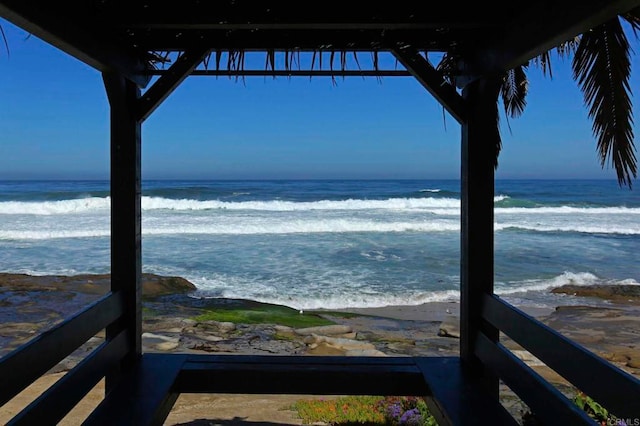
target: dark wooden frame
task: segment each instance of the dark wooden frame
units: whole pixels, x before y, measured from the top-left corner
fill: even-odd
[[[501,73],[620,13],[640,5],[640,0],[582,0],[544,1],[554,13],[529,3],[515,14],[507,26],[498,26],[500,19],[477,19],[475,9],[452,10],[449,5],[431,6],[429,21],[402,17],[403,4],[385,10],[385,20],[372,15],[299,14],[282,9],[249,17],[235,8],[221,10],[218,3],[205,5],[213,15],[227,18],[214,24],[205,14],[195,14],[185,5],[175,16],[140,14],[140,10],[110,18],[116,28],[150,31],[151,39],[138,38],[144,47],[127,44],[125,36],[116,37],[103,22],[95,26],[70,20],[62,4],[25,0],[0,0],[0,15],[101,71],[111,109],[112,284],[109,295],[0,360],[0,406],[101,330],[106,329],[106,341],[64,377],[11,420],[10,424],[57,423],[103,376],[107,378],[106,396],[86,424],[161,424],[180,393],[193,392],[423,395],[440,424],[484,424],[488,418],[502,425],[514,422],[498,402],[498,378],[512,388],[545,423],[589,424],[589,417],[498,342],[501,330],[564,377],[622,417],[637,418],[636,404],[640,397],[639,381],[493,295],[493,211],[495,150],[498,143],[496,103]],[[140,156],[142,123],[188,75],[224,75],[239,77],[256,75],[377,76],[411,75],[428,90],[462,126],[461,190],[461,357],[446,358],[339,358],[228,356],[205,356],[141,353]],[[392,52],[405,70],[197,70],[198,65],[211,49],[271,49],[327,51],[338,49]],[[462,94],[430,64],[422,52],[449,46],[459,37],[474,37],[480,35],[462,55],[455,81]],[[184,52],[168,70],[157,70],[150,67],[148,48],[176,49]],[[81,15],[94,3],[71,2]],[[153,75],[162,75],[144,94],[140,93]],[[176,37],[175,29],[185,29],[185,37]]]

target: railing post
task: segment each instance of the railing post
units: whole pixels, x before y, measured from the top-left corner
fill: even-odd
[[[494,276],[494,252],[493,237],[494,215],[494,171],[499,138],[497,116],[497,97],[501,79],[493,77],[484,77],[469,83],[463,90],[463,97],[467,114],[462,128],[461,175],[461,331],[461,357],[463,365],[471,375],[482,377],[485,381],[489,392],[497,397],[498,379],[485,369],[475,354],[476,337],[482,332],[492,341],[498,341],[498,331],[484,322],[481,317],[483,294],[493,294]]]
[[[111,209],[111,288],[113,292],[122,291],[124,296],[124,313],[121,319],[107,328],[106,334],[107,340],[115,338],[123,329],[127,331],[128,353],[117,368],[107,376],[107,393],[117,380],[121,370],[137,360],[141,354],[141,123],[137,116],[137,101],[140,96],[140,91],[136,84],[116,73],[103,73],[103,78],[110,105],[111,133],[110,137]]]

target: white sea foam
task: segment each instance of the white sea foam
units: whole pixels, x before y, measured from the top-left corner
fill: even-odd
[[[581,207],[559,206],[557,207],[541,207],[529,208],[521,207],[495,208],[494,211],[497,214],[551,214],[564,215],[587,214],[593,215],[612,214],[623,214],[640,215],[640,208],[630,208],[622,206],[616,207]]]
[[[26,202],[10,201],[0,202],[0,214],[10,215],[54,215],[80,213],[100,211],[109,211],[110,205],[110,198],[89,197],[89,198],[39,202]]]
[[[457,219],[446,220],[402,220],[390,221],[354,218],[339,218],[327,219],[320,217],[267,217],[245,218],[241,217],[223,218],[203,218],[143,217],[142,235],[271,235],[292,234],[389,233],[415,232],[424,233],[459,232],[461,227]],[[38,240],[72,238],[96,238],[109,236],[108,221],[90,220],[83,222],[67,220],[59,223],[44,225],[36,222],[19,225],[4,225],[4,229],[0,229],[0,240]],[[495,231],[521,230],[541,232],[570,232],[615,235],[640,235],[640,223],[575,223],[563,222],[546,224],[531,222],[511,222],[493,224]]]
[[[212,210],[216,209],[233,210],[274,211],[303,211],[326,210],[377,210],[381,209],[400,210],[408,210],[442,208],[450,208],[459,206],[459,200],[446,198],[439,199],[425,198],[395,198],[383,200],[368,200],[350,199],[337,201],[331,200],[324,200],[309,202],[300,202],[276,200],[268,201],[257,201],[229,202],[214,200],[207,201],[189,200],[174,200],[163,198],[144,197],[142,201],[143,209],[150,210],[160,209],[173,210]]]
[[[7,230],[9,231],[0,230],[0,240],[46,240],[53,239],[76,238],[90,238],[107,237],[111,234],[109,230]]]
[[[512,229],[516,229],[540,232],[571,232],[597,234],[640,235],[640,223],[626,223],[606,224],[595,223],[591,224],[578,222],[576,223],[551,223],[547,224],[537,223],[524,223],[509,222],[507,223],[498,223],[494,224],[494,231],[500,231]]]
[[[301,202],[277,200],[232,202],[215,200],[173,199],[144,196],[142,200],[142,209],[148,211],[158,210],[181,211],[225,210],[267,211],[280,212],[296,211],[367,210],[425,211],[452,216],[459,214],[460,200],[452,198],[393,198],[381,200],[364,200],[358,199],[336,200],[324,200],[308,202]],[[110,197],[90,197],[81,199],[35,202],[26,202],[10,201],[0,202],[0,214],[11,215],[25,214],[30,215],[50,215],[73,214],[92,212],[108,212],[110,205]],[[530,214],[553,214],[562,215],[585,214],[627,214],[640,215],[640,208],[616,207],[581,207],[560,206],[556,207],[537,207],[533,208],[515,207],[499,207],[495,209],[495,214],[511,214],[515,215]],[[510,198],[506,195],[497,195],[493,201],[498,202]]]
[[[576,273],[567,271],[560,275],[547,279],[538,279],[496,284],[496,294],[503,295],[507,295],[528,292],[543,292],[566,285],[588,286],[596,284],[616,285],[621,284],[633,285],[638,284],[634,279],[616,280],[603,280],[590,272],[582,272]]]
[[[262,293],[249,294],[232,289],[224,289],[218,297],[231,298],[247,298],[265,303],[279,304],[302,310],[325,309],[372,308],[391,306],[413,306],[433,302],[459,301],[459,291],[451,290],[428,292],[414,292],[403,295],[383,294],[373,295],[369,294],[351,293],[343,291],[312,298],[299,295],[292,295],[283,297],[273,296],[266,296]],[[206,297],[207,291],[202,289],[198,294]]]
[[[412,306],[432,302],[459,301],[460,295],[459,290],[445,290],[423,291],[409,290],[401,294],[381,293],[368,290],[364,292],[362,288],[349,288],[343,285],[339,290],[330,286],[323,286],[324,294],[302,295],[284,288],[278,289],[271,285],[264,282],[240,285],[233,280],[229,283],[224,279],[200,279],[196,278],[191,280],[198,286],[198,294],[205,297],[211,296],[212,292],[218,297],[233,298],[246,298],[266,303],[272,303],[286,305],[298,309],[328,309],[367,308],[391,306]],[[632,279],[620,280],[603,280],[589,272],[564,272],[563,274],[547,279],[526,280],[522,281],[496,284],[496,295],[507,296],[529,293],[545,294],[551,289],[568,284],[587,286],[595,284],[621,284],[640,285]]]

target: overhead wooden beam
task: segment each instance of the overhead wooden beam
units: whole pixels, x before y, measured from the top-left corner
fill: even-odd
[[[487,3],[471,3],[462,8],[451,8],[447,3],[436,3],[425,5],[418,5],[413,1],[396,1],[392,8],[384,3],[369,3],[365,9],[355,8],[344,8],[343,2],[331,0],[318,4],[294,4],[290,2],[274,1],[266,3],[257,3],[249,8],[231,1],[199,2],[182,2],[178,8],[170,2],[148,2],[143,6],[111,1],[101,1],[99,6],[110,18],[125,28],[208,29],[214,28],[223,29],[360,29],[443,28],[477,28],[495,24],[499,19],[500,14],[490,13],[500,6]]]
[[[422,86],[426,88],[451,115],[460,123],[464,123],[466,114],[463,100],[454,87],[445,80],[443,74],[435,69],[426,58],[422,56],[415,50],[411,48],[403,48],[399,47],[391,51],[398,60],[418,81]]]
[[[142,95],[138,101],[137,115],[139,121],[145,121],[151,114],[180,84],[202,61],[209,52],[209,48],[198,48],[185,51],[167,71],[168,72],[163,75]]]
[[[542,2],[528,2],[533,6],[522,11],[517,17],[510,21],[504,32],[494,39],[474,47],[466,56],[464,75],[485,75],[498,72],[503,72],[518,66],[576,36],[640,5],[640,0],[577,0],[557,1],[549,0]]]
[[[418,31],[414,30],[355,30],[343,29],[329,30],[325,29],[309,30],[235,30],[218,29],[204,30],[130,29],[128,33],[128,40],[146,51],[182,51],[189,47],[205,45],[213,50],[241,49],[246,51],[275,49],[280,50],[350,50],[363,50],[367,51],[389,49],[401,43],[410,45],[419,50],[440,51],[448,50],[453,42],[461,38],[473,37],[475,30],[469,29],[442,31],[431,29]]]
[[[71,55],[102,72],[117,72],[134,82],[140,87],[145,87],[151,78],[143,73],[148,67],[140,55],[128,48],[118,45],[112,41],[99,39],[88,31],[83,30],[79,24],[81,20],[75,17],[70,19],[69,15],[61,12],[57,3],[32,0],[0,0],[0,16],[50,44]]]
[[[254,69],[252,70],[233,70],[223,69],[217,70],[211,69],[203,70],[193,70],[190,75],[195,76],[256,77],[412,77],[411,73],[405,70],[342,70],[338,69],[334,70],[303,70],[305,69],[287,70]],[[163,76],[169,73],[169,70],[156,70],[149,72],[149,75],[158,75]]]

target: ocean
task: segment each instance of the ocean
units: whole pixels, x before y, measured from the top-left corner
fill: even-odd
[[[143,181],[142,247],[144,272],[185,277],[198,287],[197,296],[240,298],[287,305],[298,309],[376,307],[391,305],[414,305],[432,301],[454,301],[459,299],[460,216],[460,183],[454,180],[268,180],[260,181]],[[640,280],[640,195],[609,180],[497,180],[495,196],[495,292],[513,303],[545,307],[585,302],[569,296],[550,294],[549,289],[565,284],[637,284]],[[0,186],[0,272],[67,275],[110,272],[109,221],[109,192],[108,181],[1,181]]]

